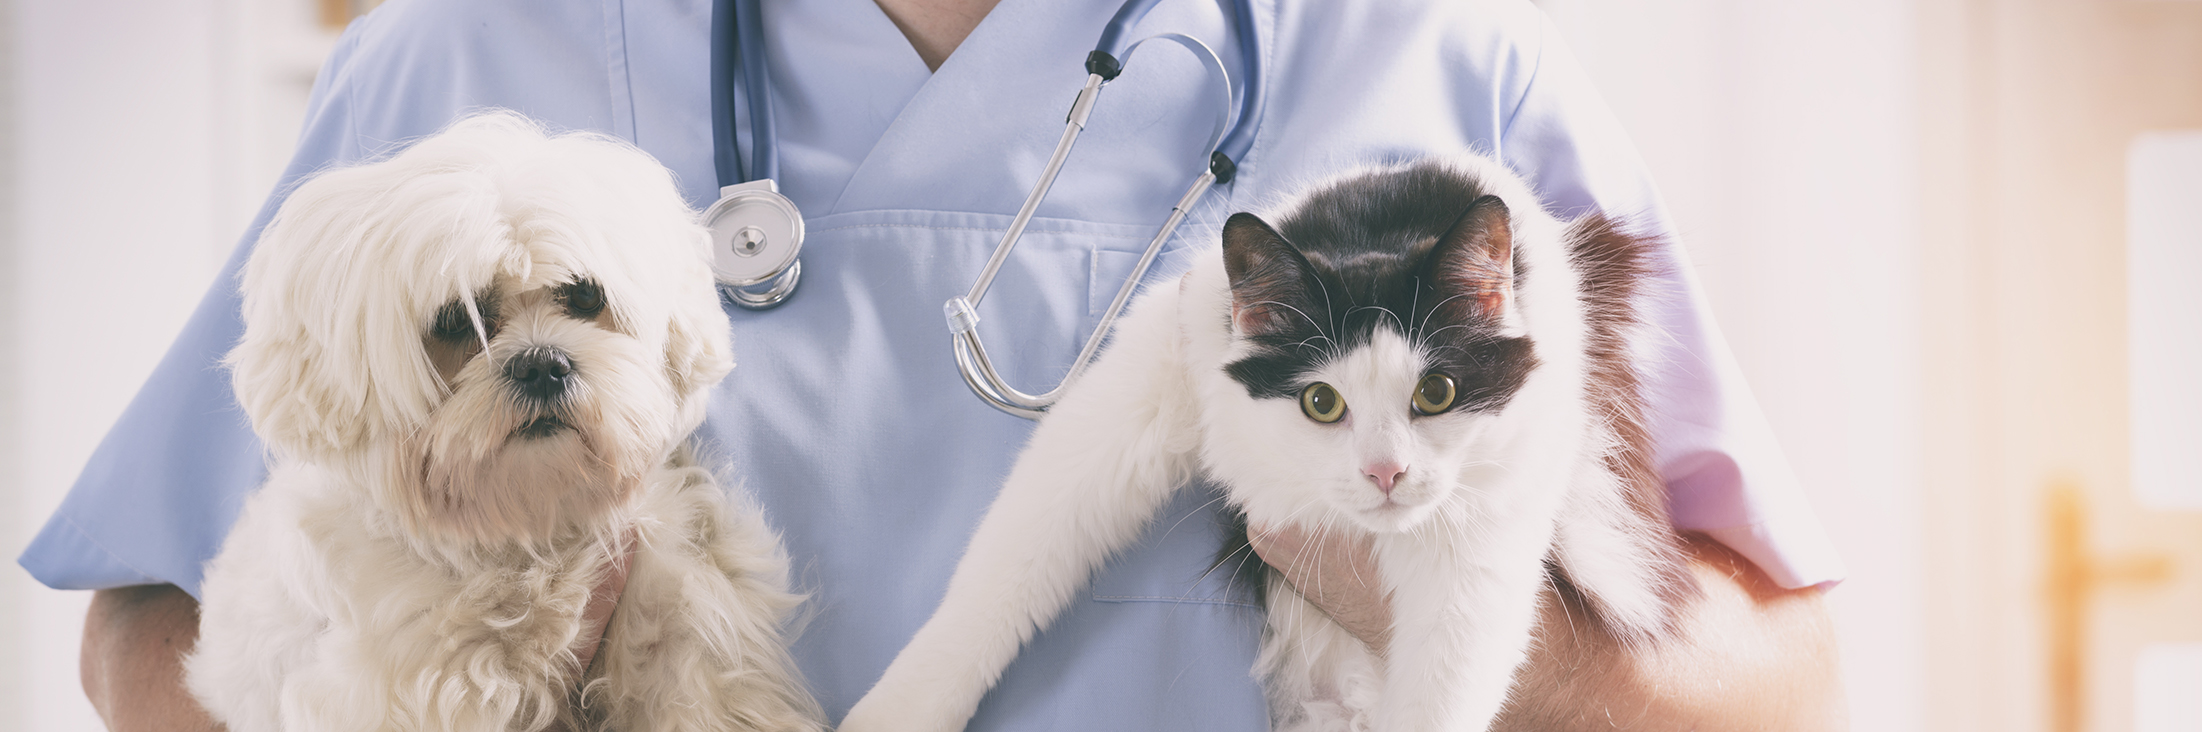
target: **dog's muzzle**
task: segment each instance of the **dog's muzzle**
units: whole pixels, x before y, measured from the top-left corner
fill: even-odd
[[[535,347],[525,350],[505,363],[505,375],[517,392],[524,397],[540,404],[549,404],[558,401],[569,388],[573,372],[572,362],[565,352],[547,347]]]

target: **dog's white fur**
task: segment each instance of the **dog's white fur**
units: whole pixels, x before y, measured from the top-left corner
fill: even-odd
[[[527,730],[551,726],[632,730],[817,730],[819,714],[786,653],[783,621],[800,600],[786,589],[787,560],[757,511],[730,497],[683,443],[703,417],[706,394],[733,366],[727,324],[709,271],[706,236],[661,165],[625,143],[589,133],[552,136],[513,114],[469,118],[385,161],[323,173],[297,188],[265,231],[243,273],[245,335],[228,359],[237,396],[271,454],[271,471],[205,573],[199,647],[186,663],[191,690],[229,730]],[[627,583],[584,692],[576,648],[587,642],[583,608],[631,540],[635,547]],[[524,399],[504,368],[512,357],[545,347],[569,354],[573,371],[561,402]],[[561,289],[583,279],[601,286],[602,314],[584,318]],[[453,306],[465,311],[466,338],[436,338],[436,321]],[[564,426],[525,430],[546,416]]]

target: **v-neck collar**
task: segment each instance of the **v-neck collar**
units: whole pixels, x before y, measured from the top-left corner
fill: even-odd
[[[1083,78],[1084,45],[1069,42],[1072,28],[1091,27],[1096,35],[1113,9],[1104,2],[1034,2],[1030,0],[1001,0],[920,88],[881,133],[831,207],[835,211],[904,208],[990,212],[1012,211],[1023,193],[1009,191],[1007,203],[994,173],[1002,163],[1039,154],[1043,160],[1061,131],[1061,116]],[[916,55],[896,31],[903,50]],[[930,185],[913,186],[910,181],[932,181]]]
[[[1068,3],[1041,0],[1003,0],[889,124],[831,208],[835,211],[911,208],[1013,214],[1062,134],[1066,112],[1086,77],[1082,62],[1119,4],[1108,0]],[[1203,103],[1214,98],[1214,82],[1194,56],[1169,43],[1139,51],[1120,78],[1108,86],[1054,190],[1038,215],[1117,224],[1159,222],[1207,160],[1204,144],[1220,110]],[[1133,33],[1140,37],[1167,30],[1207,39],[1235,72],[1239,62],[1222,5],[1211,0],[1175,0],[1160,4]]]
[[[1058,139],[1070,103],[1084,79],[1083,58],[1119,4],[1111,0],[1002,0],[935,72],[929,72],[899,29],[871,0],[769,0],[763,8],[780,144],[781,189],[810,217],[864,210],[913,209],[1007,214],[1016,209]],[[1214,92],[1199,63],[1181,50],[1145,50],[1109,88],[1040,216],[1118,223],[1158,222],[1205,161],[1204,141],[1214,116],[1197,102]],[[692,200],[701,206],[713,199],[708,61],[711,0],[677,0],[663,4],[605,0],[613,25],[614,128],[672,167]],[[1160,4],[1136,32],[1178,31],[1209,40],[1235,72],[1238,63],[1222,7],[1213,0],[1174,0]],[[658,38],[647,46],[628,46],[627,39]]]
[[[764,10],[780,152],[781,189],[806,210],[825,214],[884,132],[934,76],[899,29],[872,0],[807,0],[768,3]]]

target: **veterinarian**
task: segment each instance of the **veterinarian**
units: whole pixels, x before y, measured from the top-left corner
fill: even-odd
[[[739,366],[717,396],[701,436],[728,461],[783,534],[816,614],[794,651],[828,714],[838,719],[932,612],[969,534],[1031,425],[974,400],[955,372],[938,306],[968,285],[1054,144],[1086,53],[1117,1],[966,0],[788,0],[765,8],[782,191],[803,210],[809,232],[801,289],[777,310],[730,310]],[[262,480],[261,450],[234,404],[220,360],[240,334],[235,269],[286,190],[312,171],[374,157],[480,107],[508,107],[558,127],[602,130],[633,142],[672,168],[698,208],[715,201],[709,0],[591,2],[394,0],[351,26],[318,77],[298,152],[278,190],[161,365],[91,460],[69,498],[19,561],[48,586],[96,590],[83,651],[86,691],[114,730],[210,727],[181,687],[178,659],[195,637],[200,564],[216,552],[242,498]],[[1840,729],[1844,724],[1832,633],[1816,588],[1843,574],[1715,330],[1680,250],[1652,316],[1664,337],[1640,345],[1677,526],[1696,531],[1697,574],[1708,588],[1677,643],[1632,654],[1555,605],[1503,729]],[[1640,162],[1547,21],[1527,2],[1278,0],[1255,5],[1270,87],[1263,122],[1233,182],[1212,191],[1156,265],[1152,283],[1183,269],[1230,212],[1259,206],[1346,166],[1475,148],[1493,153],[1524,174],[1562,215],[1595,207],[1665,230],[1669,224]],[[1267,712],[1249,671],[1261,621],[1211,566],[1222,533],[1212,491],[1184,490],[1143,542],[1102,570],[1089,593],[1021,654],[971,725],[984,730],[1263,730]],[[1212,82],[1191,54],[1157,49],[1118,79],[982,312],[1009,381],[1041,385],[1058,376],[1183,184],[1215,119],[1199,100]],[[1383,631],[1383,598],[1353,583],[1353,547],[1304,547],[1288,536],[1260,547],[1274,564],[1314,568],[1293,580],[1372,643]],[[1179,31],[1206,40],[1239,75],[1227,1],[1163,0],[1137,32]],[[1325,563],[1287,561],[1320,549]]]

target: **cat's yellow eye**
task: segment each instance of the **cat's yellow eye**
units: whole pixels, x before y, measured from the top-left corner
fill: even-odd
[[[1307,417],[1321,423],[1335,423],[1344,416],[1346,409],[1343,399],[1334,388],[1325,383],[1318,382],[1309,385],[1303,389],[1300,398],[1300,404]]]
[[[1413,405],[1418,414],[1431,415],[1440,413],[1451,407],[1456,397],[1456,388],[1453,380],[1450,376],[1440,373],[1431,373],[1421,380],[1414,392]]]

